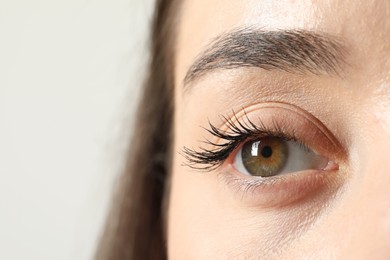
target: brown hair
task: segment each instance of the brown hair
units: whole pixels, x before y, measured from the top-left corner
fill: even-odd
[[[151,55],[148,72],[144,85],[143,92],[138,108],[135,124],[136,128],[130,143],[126,166],[120,179],[109,216],[97,252],[96,259],[108,259],[112,260],[127,259],[167,259],[164,230],[165,222],[164,197],[166,197],[167,181],[171,160],[170,146],[172,133],[173,117],[173,72],[174,20],[178,16],[172,12],[178,10],[177,1],[173,0],[157,0],[151,34]]]

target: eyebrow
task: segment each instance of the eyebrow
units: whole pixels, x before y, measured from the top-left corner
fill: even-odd
[[[339,75],[345,64],[345,59],[346,49],[341,40],[335,37],[329,35],[316,33],[305,30],[283,30],[267,31],[250,28],[241,28],[217,37],[211,44],[195,61],[190,67],[185,77],[184,82],[185,87],[197,79],[209,72],[219,69],[232,69],[244,67],[257,67],[266,70],[277,70],[294,73],[311,73],[317,75]]]

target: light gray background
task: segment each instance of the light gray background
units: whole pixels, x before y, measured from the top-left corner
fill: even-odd
[[[146,59],[146,37],[154,0],[0,0],[0,259],[91,259],[108,204],[111,188],[121,167],[129,133],[132,128],[131,119]]]

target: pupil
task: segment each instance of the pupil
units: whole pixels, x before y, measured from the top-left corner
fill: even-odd
[[[268,158],[271,157],[273,152],[271,147],[267,146],[266,146],[261,150],[261,154],[264,158]]]

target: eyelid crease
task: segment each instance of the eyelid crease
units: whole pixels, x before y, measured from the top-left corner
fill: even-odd
[[[261,109],[268,108],[272,109],[273,108],[280,108],[286,110],[291,111],[301,116],[315,125],[320,131],[324,135],[331,141],[333,145],[341,148],[341,152],[346,153],[346,150],[337,139],[327,128],[322,122],[310,113],[295,105],[281,101],[271,101],[267,102],[263,102],[261,103],[241,108],[241,113],[235,113],[236,117],[240,119],[241,114],[243,114],[247,116],[250,112]]]

